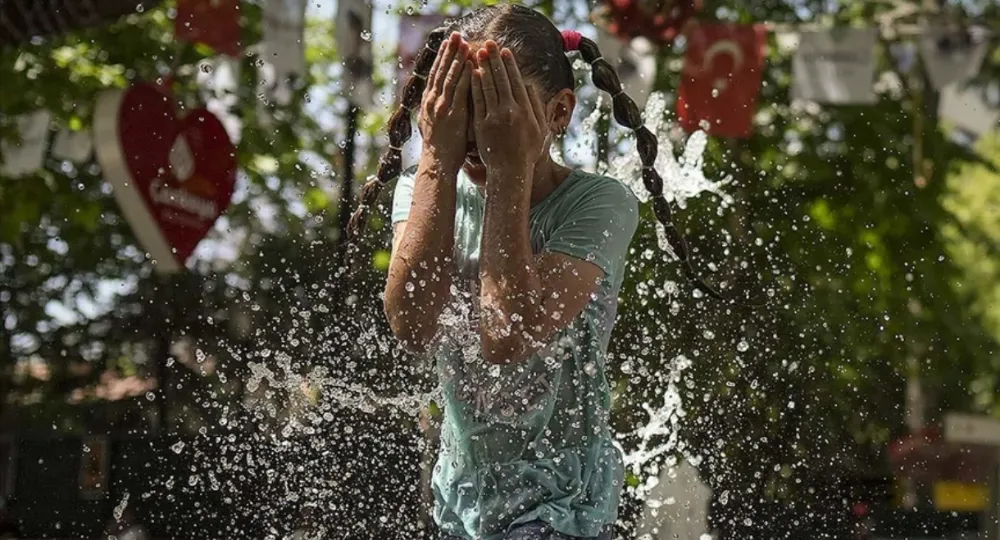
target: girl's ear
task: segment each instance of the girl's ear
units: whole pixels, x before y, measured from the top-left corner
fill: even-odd
[[[574,92],[569,89],[563,89],[553,96],[548,102],[546,106],[546,114],[548,119],[550,131],[555,132],[560,132],[565,131],[571,121],[576,102],[576,97]]]

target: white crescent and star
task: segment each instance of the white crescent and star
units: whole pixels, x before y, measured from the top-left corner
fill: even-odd
[[[733,73],[739,70],[744,63],[744,55],[742,49],[735,41],[729,40],[721,40],[714,43],[705,51],[701,68],[701,72],[711,72],[713,63],[716,56],[723,54],[727,54],[731,56],[733,60]],[[713,87],[721,92],[724,91],[730,82],[728,77],[717,77],[713,83]]]

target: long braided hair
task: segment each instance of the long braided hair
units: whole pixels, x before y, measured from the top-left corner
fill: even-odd
[[[597,88],[611,95],[613,115],[618,123],[634,131],[641,163],[643,185],[649,192],[655,217],[664,229],[668,243],[680,262],[685,274],[701,292],[718,299],[723,298],[721,294],[698,276],[691,263],[687,243],[673,222],[673,213],[663,193],[663,180],[654,167],[658,151],[656,136],[643,124],[641,113],[634,101],[624,92],[619,77],[609,62],[603,58],[596,43],[574,31],[560,32],[546,16],[532,9],[520,5],[502,4],[480,8],[430,33],[425,47],[417,56],[413,73],[404,88],[399,108],[389,120],[389,148],[381,159],[375,176],[363,186],[360,204],[349,224],[350,235],[355,239],[366,221],[369,208],[376,203],[382,188],[401,173],[402,148],[412,135],[411,112],[417,109],[422,98],[427,76],[441,43],[453,31],[460,32],[467,41],[473,42],[494,39],[500,47],[509,48],[514,53],[523,76],[537,82],[543,95],[549,97],[564,89],[575,89],[574,74],[566,53],[577,51],[592,68],[592,78]]]

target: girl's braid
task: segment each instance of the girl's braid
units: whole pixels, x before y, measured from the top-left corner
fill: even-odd
[[[651,196],[655,217],[665,230],[667,241],[681,262],[684,273],[700,291],[717,299],[723,299],[723,295],[698,276],[690,261],[687,243],[674,224],[672,209],[663,194],[663,180],[654,167],[658,151],[656,136],[644,125],[637,105],[624,91],[618,76],[613,68],[602,56],[596,43],[588,38],[577,35],[567,40],[567,49],[574,47],[580,52],[582,58],[592,66],[592,76],[595,86],[611,95],[615,120],[620,124],[634,131],[637,139],[637,147],[642,166],[642,178],[644,186]]]
[[[420,104],[430,69],[433,64],[440,46],[446,36],[447,28],[443,27],[430,32],[425,46],[417,55],[413,72],[403,90],[400,105],[389,121],[389,148],[380,160],[376,175],[362,187],[360,204],[347,225],[350,238],[356,239],[366,222],[369,208],[376,203],[381,192],[387,183],[400,175],[402,167],[402,148],[412,135],[411,114]]]

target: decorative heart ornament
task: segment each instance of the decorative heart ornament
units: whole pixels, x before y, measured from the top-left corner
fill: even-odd
[[[155,260],[159,271],[170,272],[180,270],[197,245],[229,205],[235,182],[237,166],[234,147],[219,119],[204,107],[178,119],[173,99],[153,84],[139,83],[125,90],[111,90],[101,94],[96,105],[94,125],[96,155],[106,178],[111,183],[117,202],[139,241]]]

